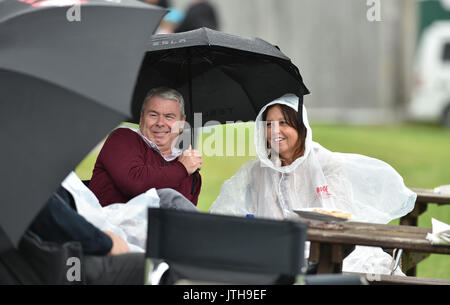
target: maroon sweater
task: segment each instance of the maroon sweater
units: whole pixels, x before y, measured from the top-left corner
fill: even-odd
[[[192,194],[193,175],[189,175],[184,166],[176,159],[169,162],[164,159],[158,152],[154,150],[143,140],[139,134],[127,128],[118,128],[111,133],[105,142],[96,161],[89,187],[99,200],[101,205],[104,206],[114,203],[124,203],[136,196],[145,192],[151,188],[171,188],[179,192],[196,205],[201,187],[201,178],[199,173],[193,174],[197,176],[197,183]]]

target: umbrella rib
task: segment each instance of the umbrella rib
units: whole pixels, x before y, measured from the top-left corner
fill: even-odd
[[[213,60],[207,56],[208,52],[204,52],[203,53],[201,49],[192,49],[192,51],[197,53],[197,55],[201,57],[206,61],[212,66],[214,67],[214,66],[221,70],[224,74],[225,75],[237,83],[245,94],[250,102],[251,105],[256,114],[258,110],[250,96],[248,90],[237,80],[229,74],[223,69],[222,69],[220,65],[215,65]]]

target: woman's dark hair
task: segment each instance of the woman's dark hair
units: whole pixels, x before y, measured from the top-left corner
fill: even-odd
[[[264,112],[262,116],[262,121],[266,121],[268,111],[273,107],[278,105],[280,108],[284,118],[286,122],[289,126],[294,128],[297,132],[299,136],[297,141],[296,150],[294,154],[294,160],[300,157],[304,154],[305,148],[305,142],[307,131],[306,127],[304,125],[302,121],[301,125],[298,121],[298,113],[292,108],[286,105],[282,104],[275,104],[268,107]]]

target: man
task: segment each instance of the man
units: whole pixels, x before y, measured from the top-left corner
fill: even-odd
[[[126,241],[111,232],[100,230],[90,223],[74,209],[75,205],[73,198],[69,192],[60,186],[33,221],[20,243],[18,249],[13,249],[6,252],[0,253],[0,284],[131,284],[136,285],[144,283],[145,265],[145,258],[143,253],[131,253]],[[78,272],[76,264],[73,268],[70,262],[78,262]]]
[[[130,248],[125,240],[112,232],[100,230],[76,211],[76,200],[70,191],[61,186],[52,195],[39,213],[35,218],[20,242],[18,249],[12,249],[0,253],[0,285],[9,284],[116,284],[123,285],[127,284],[136,285],[144,284],[145,278],[145,254],[136,252],[130,254]],[[160,208],[198,212],[195,206],[179,193],[171,189],[160,189],[156,191],[160,199]],[[0,246],[5,243],[9,243],[0,227]]]
[[[104,206],[114,203],[124,203],[151,188],[170,188],[180,193],[196,206],[201,187],[201,177],[197,170],[202,168],[202,159],[200,153],[190,147],[184,153],[175,147],[176,141],[183,128],[186,117],[184,111],[184,100],[181,94],[175,90],[163,87],[159,87],[149,91],[142,105],[138,132],[128,128],[118,128],[111,133],[105,143],[97,159],[89,187],[99,200],[100,204]]]

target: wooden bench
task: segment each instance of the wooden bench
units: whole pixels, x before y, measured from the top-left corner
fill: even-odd
[[[445,205],[450,204],[450,195],[443,195],[435,193],[433,190],[429,189],[413,188],[409,188],[418,195],[416,200],[414,209],[408,214],[400,218],[400,225],[417,226],[418,224],[418,217],[427,210],[428,204],[432,203],[440,205]]]
[[[375,274],[354,273],[348,272],[344,272],[344,274],[348,274],[357,275],[363,278],[365,278],[370,285],[450,285],[450,280],[442,279],[426,278],[422,278],[406,276],[385,275]]]
[[[411,188],[410,189],[417,194],[417,197],[414,209],[408,214],[400,218],[400,225],[413,226],[418,226],[418,217],[426,211],[429,203],[437,204],[441,206],[445,205],[450,204],[450,195],[443,195],[435,193],[433,189]],[[402,268],[406,275],[411,276],[416,276],[416,267],[417,263],[429,256],[425,254],[412,256],[406,253],[402,259]]]
[[[402,259],[402,269],[404,270],[416,265],[420,260],[432,253],[443,254],[450,254],[450,246],[434,246],[425,238],[427,234],[431,232],[431,228],[422,228],[414,226],[400,226],[366,223],[349,222],[340,224],[328,224],[324,226],[309,226],[307,239],[311,242],[309,260],[318,263],[317,273],[338,273],[342,272],[342,261],[355,245],[371,246],[394,249],[403,249],[404,253]]]

